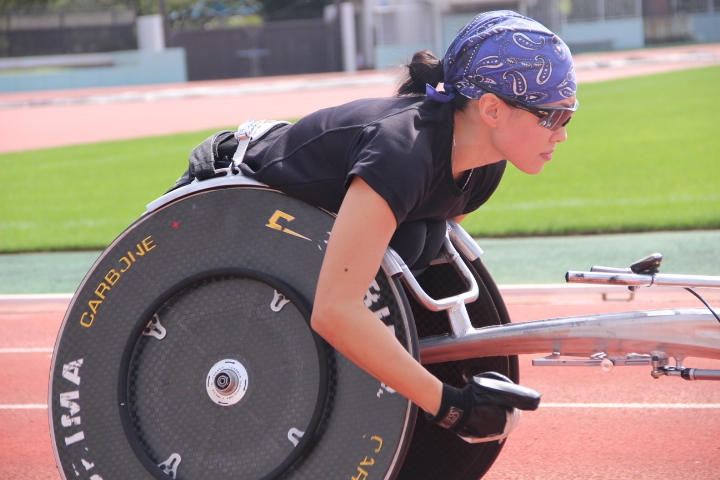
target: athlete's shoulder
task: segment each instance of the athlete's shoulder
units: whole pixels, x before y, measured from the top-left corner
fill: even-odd
[[[444,116],[442,106],[436,102],[429,101],[424,97],[384,97],[382,98],[365,98],[317,111],[307,117],[309,120],[324,123],[328,123],[336,125],[365,127],[380,122],[398,120],[406,118],[414,118],[427,119],[431,121],[440,119]]]

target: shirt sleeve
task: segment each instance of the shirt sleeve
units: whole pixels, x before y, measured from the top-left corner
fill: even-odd
[[[368,126],[361,132],[349,154],[350,167],[345,186],[347,189],[355,175],[361,178],[386,201],[394,214],[398,225],[404,221],[410,211],[422,201],[431,183],[432,169],[432,155],[428,140],[415,129],[411,122],[394,122],[386,121]]]
[[[462,214],[470,213],[476,210],[488,200],[496,190],[501,180],[506,167],[507,162],[504,160],[486,166],[481,168],[479,173],[477,182],[474,185],[469,199]]]

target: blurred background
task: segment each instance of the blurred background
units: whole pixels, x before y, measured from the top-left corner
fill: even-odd
[[[491,200],[462,223],[487,251],[487,262],[501,283],[558,283],[567,269],[585,268],[600,261],[622,267],[654,251],[667,254],[667,272],[717,275],[720,270],[720,135],[720,0],[288,0],[0,0],[0,170],[6,180],[0,190],[0,294],[72,292],[101,250],[144,212],[146,205],[163,194],[187,167],[188,151],[219,129],[233,129],[251,117],[295,121],[310,112],[361,98],[392,95],[402,67],[417,50],[430,49],[440,57],[459,29],[480,12],[509,8],[539,20],[565,40],[575,57],[581,107],[568,128],[570,141],[560,146],[541,175],[527,176],[511,167]]]
[[[175,82],[393,68],[414,52],[425,48],[442,53],[459,29],[482,10],[510,9],[537,19],[563,38],[574,53],[634,49],[670,43],[720,41],[720,0],[354,0],[350,2],[325,0],[0,0],[0,73],[0,92],[44,89]]]

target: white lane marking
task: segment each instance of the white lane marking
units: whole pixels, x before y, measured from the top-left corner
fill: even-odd
[[[43,404],[5,404],[7,405],[0,404],[0,410],[16,410],[39,409],[48,409],[47,405]]]
[[[0,354],[5,353],[53,353],[54,348],[50,347],[35,347],[33,348],[0,348]]]
[[[70,293],[60,293],[58,294],[0,294],[0,303],[13,301],[17,302],[28,301],[38,301],[61,300],[71,300],[74,294]]]
[[[652,310],[654,311],[649,311],[645,312],[648,317],[653,316],[672,316],[676,313],[672,310]]]
[[[684,404],[680,403],[676,404],[637,403],[636,403],[541,403],[540,407],[547,408],[604,408],[627,409],[720,409],[720,404]]]

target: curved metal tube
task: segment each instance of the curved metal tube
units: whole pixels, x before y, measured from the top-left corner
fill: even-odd
[[[483,253],[483,251],[476,242],[459,224],[452,220],[448,220],[448,234],[452,243],[462,254],[470,262],[474,261],[480,257]]]
[[[443,311],[447,313],[451,328],[453,338],[460,338],[473,329],[465,304],[475,301],[479,296],[479,287],[477,282],[459,254],[458,254],[448,236],[446,236],[444,242],[444,250],[442,254],[446,263],[451,263],[455,269],[460,275],[468,287],[468,291],[457,295],[441,299],[433,299],[421,287],[410,270],[398,254],[388,247],[382,265],[387,275],[392,275],[399,271],[401,279],[415,299],[426,309],[437,312]]]
[[[453,338],[460,338],[473,329],[465,304],[475,301],[479,296],[479,286],[471,272],[455,248],[457,246],[472,257],[477,258],[482,252],[473,239],[455,222],[448,222],[448,229],[441,252],[442,258],[436,263],[451,263],[468,287],[466,292],[453,296],[441,299],[434,299],[425,292],[403,260],[392,248],[388,247],[382,262],[382,268],[388,276],[398,275],[414,298],[426,309],[437,312],[443,311],[447,313],[451,328]]]
[[[705,308],[644,311],[572,317],[535,321],[473,329],[460,338],[453,338],[449,335],[429,337],[420,340],[421,363],[428,364],[481,357],[558,352],[562,354],[588,356],[599,352],[622,355],[629,353],[664,354],[668,356],[688,356],[715,359],[720,359],[720,324]]]
[[[222,177],[218,177],[202,181],[196,180],[189,184],[167,193],[147,205],[146,209],[148,213],[153,211],[161,207],[182,197],[190,195],[197,192],[212,189],[238,186],[259,187],[269,188],[268,186],[253,179],[242,175],[227,175]]]
[[[447,236],[443,245],[446,250],[446,256],[448,263],[452,263],[465,282],[469,287],[468,291],[455,296],[442,299],[433,299],[423,290],[408,267],[394,251],[390,250],[390,255],[395,257],[395,259],[403,273],[402,279],[418,302],[427,309],[435,312],[451,309],[460,302],[465,303],[469,303],[475,301],[479,295],[479,287],[472,274],[453,247]]]

